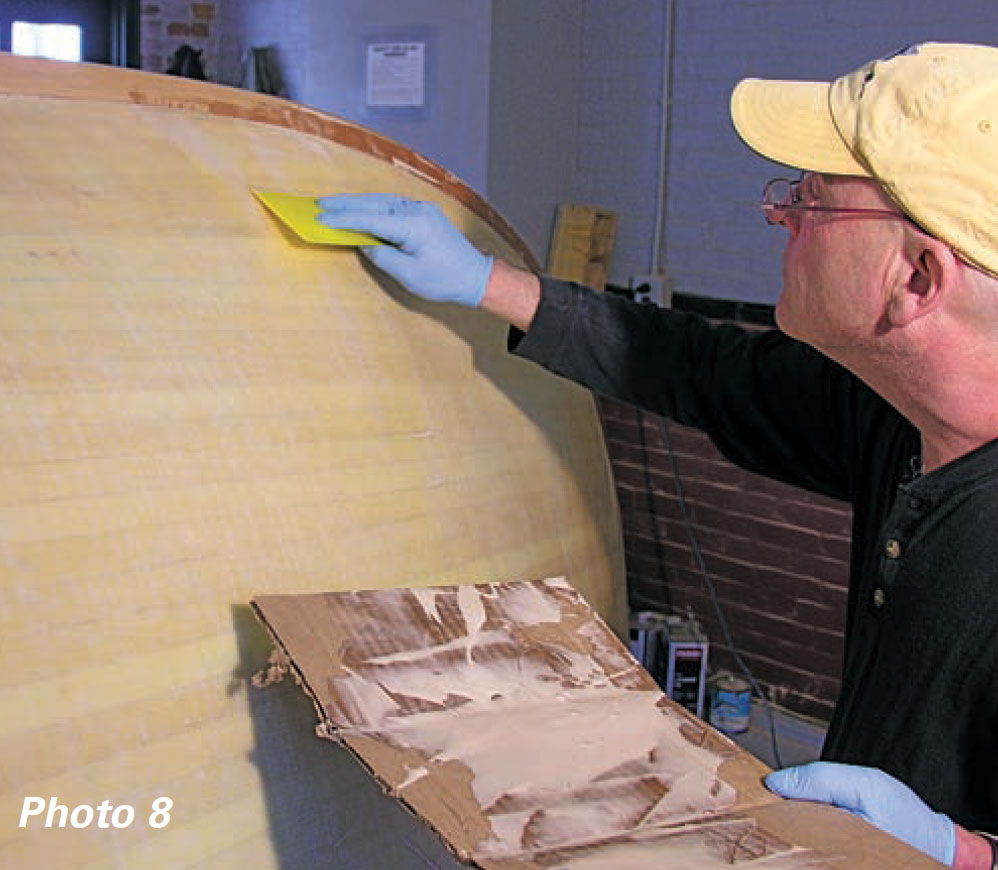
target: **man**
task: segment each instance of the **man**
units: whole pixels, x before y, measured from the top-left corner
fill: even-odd
[[[474,250],[433,206],[382,195],[327,198],[320,220],[331,226],[369,231],[394,244],[364,250],[372,261],[418,295],[484,308],[513,324],[512,351],[602,393],[633,402],[705,430],[728,458],[751,470],[850,501],[855,511],[843,687],[819,763],[772,774],[767,784],[783,796],[827,802],[849,809],[950,866],[998,869],[998,844],[973,830],[998,832],[998,307],[998,48],[931,44],[864,67],[830,84],[744,80],[732,93],[732,118],[742,139],[765,157],[805,170],[800,181],[775,181],[765,188],[767,218],[790,233],[783,258],[783,289],[775,311],[781,332],[751,333],[524,273]]]

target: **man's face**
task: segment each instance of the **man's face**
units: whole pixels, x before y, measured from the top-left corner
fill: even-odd
[[[783,222],[789,234],[783,257],[783,290],[776,307],[776,321],[784,332],[816,347],[841,362],[849,363],[850,355],[875,336],[882,317],[888,269],[897,254],[902,222],[883,214],[849,214],[789,209]],[[883,210],[902,215],[872,180],[807,173],[801,181],[801,204],[827,207]]]

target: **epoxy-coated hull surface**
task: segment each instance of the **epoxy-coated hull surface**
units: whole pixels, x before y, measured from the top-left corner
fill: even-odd
[[[370,132],[279,100],[170,77],[0,57],[0,674],[0,867],[242,868],[447,866],[443,847],[375,789],[351,758],[307,734],[315,715],[293,687],[254,694],[246,678],[265,663],[269,642],[248,611],[254,595],[566,576],[615,627],[623,626],[622,551],[613,489],[593,401],[587,393],[505,354],[505,327],[484,313],[421,303],[372,273],[353,250],[304,247],[254,200],[250,187],[305,194],[381,190],[437,201],[474,243],[514,262],[530,262],[529,252],[489,206],[444,171]],[[68,806],[130,805],[135,819],[125,826],[46,827],[44,811],[17,828],[27,796]],[[171,799],[169,822],[150,825],[153,801]]]

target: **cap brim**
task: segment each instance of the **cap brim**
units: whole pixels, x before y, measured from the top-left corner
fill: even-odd
[[[748,146],[763,156],[782,164],[805,170],[834,174],[868,176],[869,172],[852,155],[835,126],[830,114],[827,83],[746,79],[736,85],[731,98],[731,114],[735,129]]]

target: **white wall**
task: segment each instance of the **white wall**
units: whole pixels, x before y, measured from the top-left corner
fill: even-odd
[[[222,80],[237,85],[240,77],[239,57],[249,45],[275,44],[292,100],[360,122],[442,164],[478,191],[485,192],[487,175],[491,26],[491,0],[224,0],[225,34],[223,41]],[[428,110],[419,118],[388,112],[372,113],[365,110],[365,39],[373,36],[390,38],[411,37],[427,40],[430,53],[427,78]]]
[[[754,155],[736,138],[727,113],[731,89],[741,77],[754,76],[828,80],[906,45],[929,40],[998,43],[998,3],[993,0],[676,0],[667,189],[663,245],[668,279],[674,291],[720,298],[773,303],[779,292],[782,231],[766,226],[755,204],[765,180],[787,171]],[[621,221],[609,279],[618,285],[647,270],[653,246],[658,153],[661,146],[661,84],[665,0],[579,0],[568,4],[546,0],[494,0],[493,107],[490,134],[489,196],[544,256],[543,221],[562,199],[604,205],[618,211]],[[519,38],[526,47],[519,68],[513,60]],[[556,10],[562,24],[546,19],[541,10]],[[515,91],[515,104],[496,101],[509,90]],[[572,52],[578,52],[578,68],[571,72]]]
[[[222,81],[238,82],[238,53],[257,41],[276,43],[293,99],[363,122],[441,163],[488,197],[545,260],[557,203],[572,200],[616,209],[621,219],[609,279],[618,285],[648,271],[653,251],[662,114],[661,94],[667,0],[221,0],[226,23],[222,37]],[[998,2],[994,0],[676,0],[663,248],[670,285],[679,292],[745,301],[774,302],[778,292],[782,231],[766,226],[755,204],[764,181],[783,170],[752,154],[735,136],[727,114],[730,91],[739,78],[751,75],[826,80],[911,43],[933,39],[998,44]],[[362,101],[363,41],[368,34],[430,32],[437,58],[431,74],[432,107],[426,120],[397,120],[365,114]]]
[[[480,192],[485,192],[487,173],[487,136],[490,74],[491,0],[336,0],[313,0],[311,30],[312,63],[305,102],[350,118],[354,118],[442,164]],[[411,33],[428,35],[430,51],[434,53],[428,68],[429,110],[425,120],[397,120],[389,115],[372,115],[364,112],[364,38],[374,35],[403,36]]]
[[[576,199],[576,170],[579,135],[583,10],[579,0],[497,0],[493,3],[490,108],[488,135],[488,193],[490,201],[525,239],[542,262],[546,262],[557,204]]]
[[[855,69],[872,58],[888,55],[907,45],[927,41],[956,41],[998,44],[998,1],[985,0],[823,0],[816,3],[796,0],[678,0],[665,251],[670,276],[680,291],[721,298],[774,302],[780,287],[779,263],[785,232],[766,225],[755,205],[765,181],[788,170],[755,155],[739,141],[730,124],[728,106],[731,89],[741,77],[795,78],[825,81]]]
[[[575,194],[578,200],[604,205],[619,213],[617,240],[609,274],[610,282],[627,286],[629,276],[649,273],[652,265],[659,159],[663,145],[661,134],[663,42],[666,4],[661,0],[629,0],[625,3],[585,0],[579,147],[576,169]]]
[[[311,14],[311,0],[220,0],[222,25],[220,39],[219,82],[239,86],[242,80],[242,57],[251,46],[274,45],[290,98],[300,101],[306,90],[309,64],[309,41]]]
[[[545,262],[558,203],[568,201],[597,205],[615,210],[619,216],[618,235],[609,277],[612,282],[626,285],[629,276],[650,271],[660,144],[659,128],[662,82],[663,4],[660,0],[629,0],[625,3],[600,0],[494,0],[493,11],[492,109],[489,132],[489,197]]]

